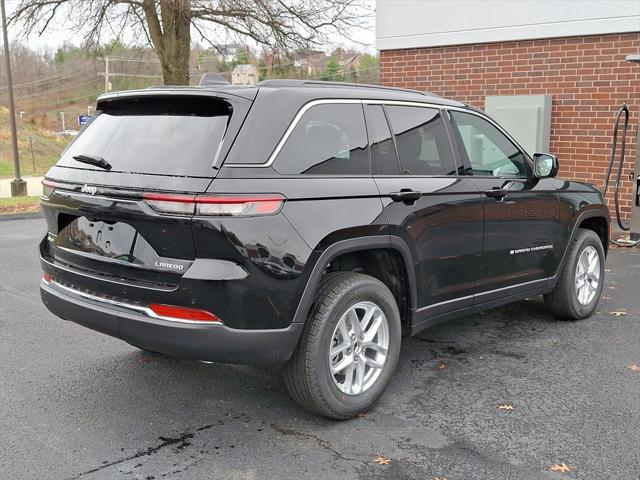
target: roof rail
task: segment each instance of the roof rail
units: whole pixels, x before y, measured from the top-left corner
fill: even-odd
[[[321,81],[307,80],[283,79],[273,79],[271,80],[264,80],[258,83],[257,86],[286,87],[323,86],[329,86],[353,88],[364,88],[404,92],[427,96],[437,97],[439,96],[430,92],[425,92],[409,89],[376,85],[344,82]]]

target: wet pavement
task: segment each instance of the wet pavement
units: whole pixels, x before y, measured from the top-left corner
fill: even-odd
[[[0,479],[304,479],[352,478],[371,479],[599,479],[640,479],[640,374],[628,366],[640,364],[640,249],[613,249],[608,260],[604,296],[594,316],[579,322],[559,322],[547,313],[539,297],[438,326],[415,338],[404,339],[398,371],[380,402],[368,414],[347,422],[329,421],[304,411],[289,398],[276,369],[209,364],[144,353],[127,344],[54,317],[41,305],[38,289],[40,270],[36,246],[44,230],[43,219],[0,222],[0,309]],[[548,471],[552,465],[565,463],[571,471],[565,474]],[[391,460],[387,465],[377,465],[372,460],[379,454]],[[497,408],[508,403],[513,410]]]

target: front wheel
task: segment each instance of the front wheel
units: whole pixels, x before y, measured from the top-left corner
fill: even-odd
[[[598,235],[591,230],[579,229],[569,248],[567,259],[557,284],[551,293],[544,295],[545,303],[550,311],[561,318],[576,320],[586,318],[594,311],[602,292],[604,279],[604,265],[605,257],[603,245]]]
[[[327,275],[320,284],[299,344],[291,359],[284,367],[284,381],[292,397],[303,406],[329,418],[344,419],[353,417],[369,409],[383,392],[397,364],[401,339],[400,315],[393,295],[383,283],[368,275],[350,272],[335,272]]]

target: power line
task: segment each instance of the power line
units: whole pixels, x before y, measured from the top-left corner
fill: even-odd
[[[149,74],[140,74],[118,73],[114,73],[110,72],[107,74],[109,78],[114,77],[123,77],[146,78],[162,78],[162,75],[158,74],[157,75]],[[105,73],[99,71],[96,75],[101,77],[105,77]]]
[[[60,106],[61,105],[78,100],[86,99],[89,97],[96,97],[103,93],[102,88],[98,88],[96,91],[79,96],[68,98],[62,99],[56,102],[51,102],[42,104],[38,104],[38,110],[45,110]]]
[[[62,92],[70,89],[74,89],[90,83],[99,80],[97,73],[88,78],[79,79],[79,80],[63,86],[37,92],[26,94],[21,95],[15,98],[18,99],[23,99],[47,95],[58,92]]]
[[[136,63],[151,63],[158,64],[162,63],[158,60],[148,59],[140,59],[142,58],[137,59],[130,57],[120,57],[108,55],[109,59],[113,61],[131,62]]]
[[[53,76],[16,85],[14,85],[14,88],[36,85],[42,83],[52,82],[57,81],[77,75],[87,71],[96,70],[92,67],[86,67],[85,69],[66,72],[57,74]],[[2,86],[0,89],[7,89],[7,86]]]

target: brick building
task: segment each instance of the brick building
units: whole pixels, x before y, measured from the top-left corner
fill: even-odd
[[[380,0],[377,4],[377,47],[380,51],[380,81],[386,85],[428,91],[484,108],[487,96],[546,95],[551,96],[551,123],[549,151],[559,157],[561,176],[602,185],[609,158],[614,117],[623,101],[629,106],[631,117],[621,195],[623,216],[628,217],[635,190],[633,175],[635,147],[640,111],[640,64],[625,61],[627,55],[640,53],[640,0],[614,0],[591,2],[545,0],[495,0],[488,2],[465,0],[396,1]]]

